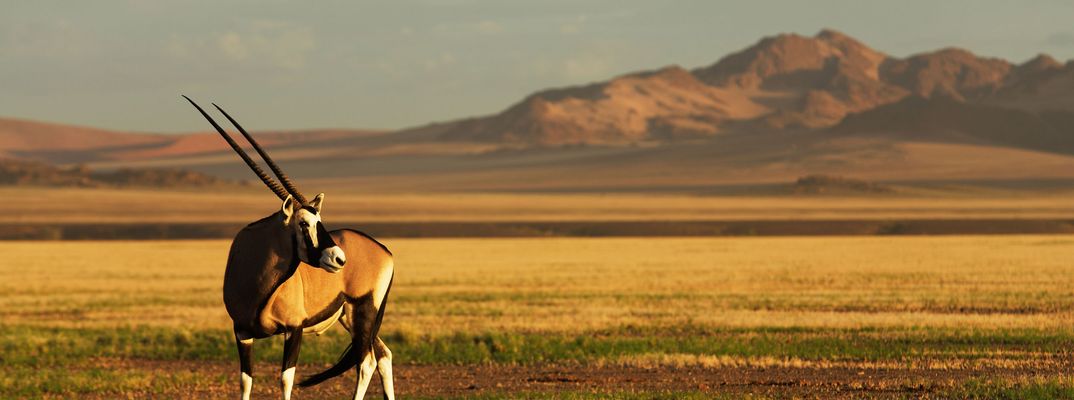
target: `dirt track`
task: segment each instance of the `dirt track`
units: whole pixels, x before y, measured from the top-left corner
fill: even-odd
[[[508,366],[459,366],[398,365],[395,369],[397,394],[404,396],[465,396],[483,393],[536,393],[549,394],[560,391],[609,393],[614,392],[647,392],[696,391],[731,394],[761,394],[776,397],[819,398],[935,398],[944,390],[969,379],[1040,377],[1059,377],[1070,365],[1044,370],[993,369],[989,370],[932,370],[828,368],[706,368],[698,367],[655,369],[620,367],[600,367],[596,368],[561,366],[543,368]],[[195,384],[174,386],[164,385],[166,397],[193,398],[232,398],[238,389],[238,381],[230,379],[238,368],[230,363],[202,362],[117,361],[109,364],[115,368],[157,371],[154,375],[163,376],[182,371],[188,371],[207,378]],[[346,398],[354,386],[354,372],[312,388],[295,388],[296,399]],[[278,397],[277,365],[260,364],[255,371],[255,393],[259,399]],[[123,393],[98,398],[143,398],[156,396],[149,393]],[[375,377],[367,398],[380,398],[379,377]],[[311,373],[324,366],[300,366],[299,375]]]

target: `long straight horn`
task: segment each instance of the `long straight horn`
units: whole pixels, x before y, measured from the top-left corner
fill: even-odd
[[[281,183],[294,198],[304,205],[308,204],[307,200],[297,189],[288,177],[281,169],[262,148],[256,140],[235,120],[225,111],[219,106],[214,103],[212,103],[239,131],[252,145],[255,150],[279,179]]]
[[[226,141],[230,146],[246,163],[253,171],[266,185],[270,189],[282,200],[287,198],[288,192],[276,182],[253,161],[246,153],[203,109],[187,96],[183,95],[181,96],[189,101],[208,121]]]

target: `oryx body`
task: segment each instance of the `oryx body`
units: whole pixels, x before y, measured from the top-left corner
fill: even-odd
[[[377,336],[394,273],[393,257],[387,248],[366,234],[350,229],[328,231],[320,219],[325,195],[320,194],[311,202],[307,202],[259,145],[225,112],[217,107],[242,133],[280,179],[281,186],[265,174],[212,118],[191,101],[260,178],[284,201],[280,210],[243,228],[234,238],[228,257],[224,280],[223,297],[226,309],[234,324],[234,332],[240,358],[242,398],[248,400],[252,386],[252,347],[254,340],[281,334],[285,335],[284,357],[281,372],[281,388],[284,399],[289,400],[303,332],[321,333],[339,320],[351,334],[352,341],[338,363],[327,370],[306,379],[300,385],[309,386],[338,375],[357,365],[359,374],[353,398],[362,399],[375,369],[380,372],[386,399],[394,399],[391,368],[391,352]]]

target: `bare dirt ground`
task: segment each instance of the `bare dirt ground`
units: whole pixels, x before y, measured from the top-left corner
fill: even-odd
[[[994,379],[1057,378],[1074,364],[1074,359],[1070,364],[1038,369],[1014,369],[936,370],[778,367],[772,368],[693,367],[659,368],[557,366],[535,367],[493,365],[471,366],[395,365],[395,386],[397,395],[411,397],[443,396],[464,398],[481,394],[517,395],[521,397],[553,397],[556,392],[611,393],[631,392],[635,393],[702,392],[716,394],[741,395],[748,394],[779,398],[940,398],[945,391],[971,379]],[[165,361],[100,361],[97,365],[150,372],[157,376],[186,373],[205,378],[188,383],[155,385],[164,393],[132,392],[116,393],[83,398],[145,398],[161,396],[171,398],[232,398],[238,391],[237,364],[217,362]],[[297,399],[344,398],[352,392],[355,379],[354,371],[312,388],[296,388],[294,394]],[[258,364],[255,370],[254,394],[261,398],[279,397],[278,365]],[[381,398],[379,375],[375,377],[366,398]],[[300,365],[299,375],[312,373],[327,366]]]

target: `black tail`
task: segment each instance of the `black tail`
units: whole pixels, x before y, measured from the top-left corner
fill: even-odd
[[[357,364],[365,353],[362,349],[356,348],[352,342],[347,348],[335,365],[326,370],[311,376],[307,377],[297,384],[301,387],[306,387],[318,384],[326,380],[340,375],[352,368]]]

